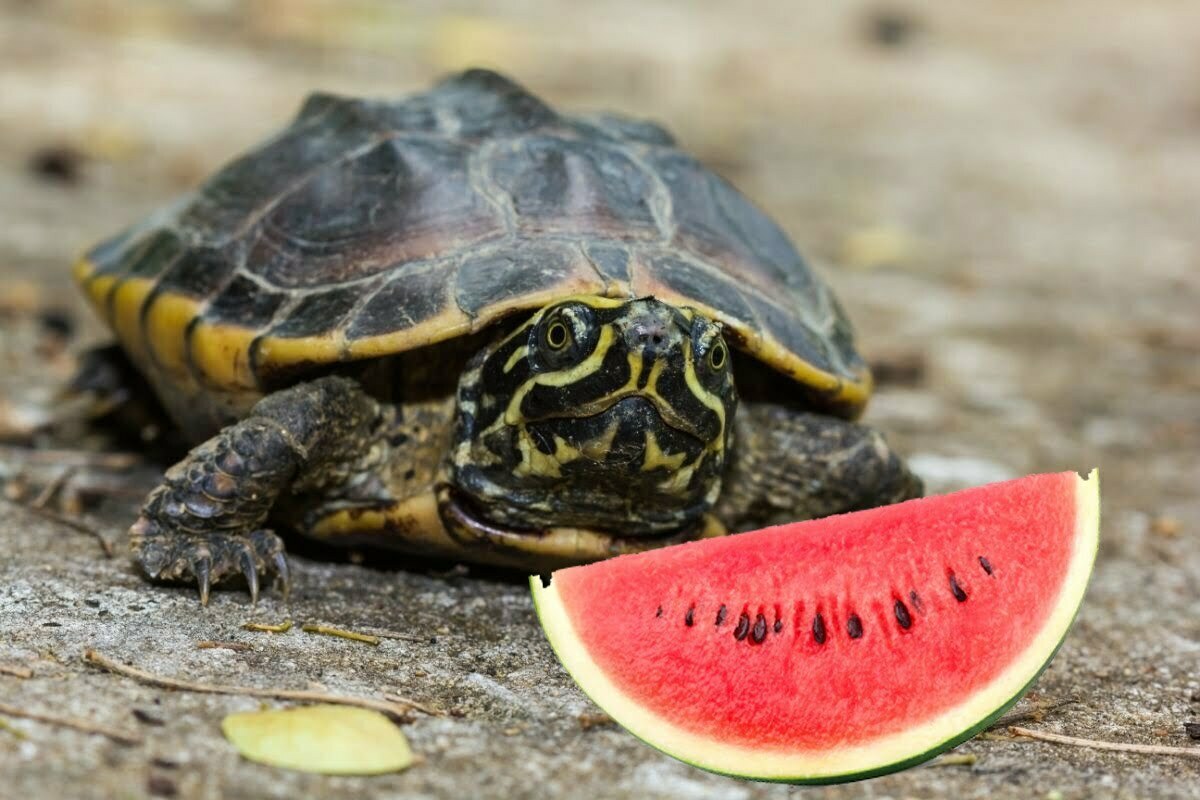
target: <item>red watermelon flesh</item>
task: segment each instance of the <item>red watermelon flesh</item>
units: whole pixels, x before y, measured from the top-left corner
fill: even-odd
[[[539,614],[559,657],[587,693],[637,736],[679,758],[716,771],[770,779],[815,781],[848,779],[900,768],[956,744],[1013,703],[1050,659],[1067,630],[1082,598],[1096,550],[1098,482],[1067,473],[1040,475],[841,516],[686,544],[555,572],[548,587],[532,581]]]

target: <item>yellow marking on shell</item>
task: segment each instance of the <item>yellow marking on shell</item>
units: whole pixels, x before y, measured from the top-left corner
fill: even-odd
[[[504,373],[509,373],[519,362],[527,357],[529,353],[529,349],[528,346],[522,346],[514,351],[504,366]]]
[[[526,395],[538,385],[560,387],[572,384],[598,370],[602,365],[604,358],[614,339],[613,327],[609,325],[602,328],[596,346],[591,354],[582,361],[566,370],[541,374],[535,376],[523,384],[515,391],[502,419],[507,425],[516,425],[522,421],[520,407]]]
[[[573,295],[565,297],[559,302],[554,304],[555,306],[567,303],[577,302],[595,308],[609,309],[619,307],[628,303],[630,298],[621,296],[617,297],[611,297],[603,295],[591,294],[584,295]]]
[[[344,349],[340,351],[329,360],[355,360],[388,356],[463,336],[484,326],[472,324],[472,320],[455,306],[420,322],[409,328],[369,337],[346,340]],[[284,366],[294,363],[275,359],[290,356],[302,361],[312,360],[312,356],[305,356],[294,350],[285,349],[276,352],[275,356],[265,360],[260,350],[259,363]],[[308,337],[288,340],[295,343],[323,341],[329,337]]]
[[[154,298],[144,312],[142,322],[144,334],[152,359],[163,369],[176,374],[186,374],[188,370],[188,346],[186,334],[188,325],[200,313],[200,304],[191,298],[170,294],[161,294]]]
[[[88,280],[84,288],[93,305],[100,313],[105,321],[111,325],[112,321],[111,312],[108,305],[108,299],[117,281],[116,276],[106,275],[95,275]]]
[[[257,346],[257,357],[260,365],[282,366],[306,363],[329,363],[345,360],[346,344],[342,337],[336,333],[332,335],[290,338],[280,337],[263,337]]]
[[[139,356],[145,354],[147,349],[141,326],[141,314],[143,306],[154,287],[154,282],[144,278],[128,278],[119,282],[109,295],[108,304],[111,324],[123,346],[140,362]]]
[[[669,454],[662,450],[653,431],[645,430],[645,446],[643,464],[641,470],[647,472],[662,468],[672,472],[678,471],[686,459],[686,454],[682,452]]]
[[[75,281],[82,286],[95,273],[95,265],[85,256],[80,256],[74,263],[72,267],[72,274]]]
[[[257,388],[257,381],[251,368],[249,350],[258,332],[245,327],[201,321],[195,326],[187,343],[193,368],[210,384],[225,388]]]

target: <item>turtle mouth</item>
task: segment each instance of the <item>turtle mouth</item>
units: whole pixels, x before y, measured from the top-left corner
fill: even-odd
[[[526,427],[531,431],[541,428],[551,428],[565,421],[586,425],[588,420],[600,420],[606,427],[614,422],[626,422],[633,427],[648,430],[667,428],[694,441],[698,445],[703,446],[706,440],[712,438],[711,432],[703,430],[699,422],[684,417],[661,396],[632,390],[608,397],[573,410],[573,413],[548,416],[526,421]]]
[[[712,452],[711,442],[669,425],[656,404],[642,395],[630,395],[612,403],[599,413],[584,417],[552,417],[511,427],[506,434],[508,459],[457,464],[452,481],[461,498],[447,507],[448,527],[543,531],[558,528],[574,528],[638,536],[651,535],[680,529],[701,514],[710,500],[708,493],[721,462]]]
[[[624,473],[630,469],[647,472],[658,469],[678,468],[697,460],[708,447],[708,442],[693,425],[686,425],[673,410],[660,399],[640,394],[631,394],[615,399],[595,414],[555,417],[526,422],[525,428],[531,441],[540,453],[558,462],[560,471],[577,472],[587,480],[604,479],[612,472]]]

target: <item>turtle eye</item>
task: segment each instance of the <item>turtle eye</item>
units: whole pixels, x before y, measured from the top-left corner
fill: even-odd
[[[569,326],[562,319],[553,319],[545,326],[542,338],[545,345],[551,352],[560,352],[569,346],[573,337]]]
[[[723,339],[718,338],[710,347],[707,354],[707,365],[710,370],[715,373],[719,372],[724,369],[728,362],[728,351]]]
[[[537,360],[543,367],[558,369],[575,362],[587,354],[595,343],[596,333],[589,308],[579,304],[568,304],[548,312],[533,333],[533,340],[538,356]]]

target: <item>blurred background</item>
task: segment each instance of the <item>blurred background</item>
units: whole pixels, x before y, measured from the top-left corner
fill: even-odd
[[[1179,719],[1200,717],[1195,661],[1200,649],[1200,69],[1200,4],[1192,0],[1023,0],[820,2],[552,2],[548,0],[402,3],[379,0],[198,0],[162,2],[0,0],[0,412],[35,402],[68,374],[79,346],[104,335],[69,286],[68,266],[79,251],[195,185],[231,157],[284,125],[312,89],[397,98],[464,66],[493,66],[567,111],[609,109],[652,118],[774,216],[827,276],[850,313],[881,388],[868,413],[937,492],[1037,471],[1102,467],[1105,481],[1105,531],[1099,571],[1078,629],[1036,691],[1086,699],[1060,718],[1061,730],[1179,745]],[[1158,764],[1050,748],[1023,775],[1037,790],[1183,797],[1200,775],[1182,762]],[[716,797],[731,785],[635,750],[621,777],[638,764],[690,797]],[[18,321],[31,308],[55,310],[82,334],[68,347],[49,350]],[[993,778],[945,776],[957,796],[988,796],[1023,757],[981,744],[1000,766]],[[616,788],[601,747],[592,766],[563,765],[565,782]],[[900,795],[931,789],[934,778],[910,773],[874,783]],[[545,764],[536,736],[523,763]]]

